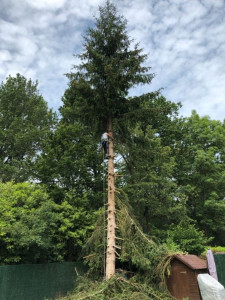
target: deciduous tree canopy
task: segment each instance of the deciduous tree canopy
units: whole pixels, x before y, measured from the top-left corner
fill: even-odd
[[[36,158],[38,152],[42,150],[42,143],[53,124],[53,119],[54,119],[52,111],[48,109],[47,104],[37,90],[37,81],[36,84],[19,74],[15,77],[9,76],[6,80],[6,82],[1,84],[0,89],[0,167],[1,171],[0,176],[1,181],[5,182],[11,180],[21,182],[27,180],[32,174],[32,166]]]

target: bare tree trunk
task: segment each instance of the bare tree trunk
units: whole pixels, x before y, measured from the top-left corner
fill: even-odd
[[[109,148],[108,171],[108,212],[107,235],[107,243],[106,266],[106,279],[110,279],[114,274],[115,276],[115,263],[116,259],[115,246],[115,232],[116,228],[115,211],[115,199],[114,195],[115,189],[114,162],[114,147],[113,136],[112,123],[112,119],[110,116],[109,121],[109,134],[110,134],[112,138],[109,138]]]

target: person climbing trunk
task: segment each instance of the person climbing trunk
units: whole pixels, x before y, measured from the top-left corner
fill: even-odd
[[[104,158],[106,158],[106,160],[109,156],[109,140],[110,134],[106,132],[104,132],[101,137],[101,149],[103,149],[104,153]]]

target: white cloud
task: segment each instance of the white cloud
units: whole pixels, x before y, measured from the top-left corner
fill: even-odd
[[[66,0],[26,0],[27,3],[31,6],[38,9],[49,9],[56,10],[60,8],[63,8],[66,2]]]
[[[3,62],[10,61],[12,59],[12,55],[11,55],[10,51],[4,50],[0,50],[0,55],[2,63]]]
[[[218,119],[223,119],[225,115],[224,97],[225,93],[224,83],[225,79],[225,43],[224,39],[225,25],[224,13],[225,7],[225,2],[220,0],[213,1],[209,0],[138,0],[112,0],[117,6],[119,13],[128,19],[128,33],[130,37],[135,39],[149,56],[146,64],[152,66],[152,70],[157,76],[149,87],[138,87],[135,92],[139,94],[165,87],[163,92],[168,99],[174,101],[179,101],[183,102],[182,114],[189,115],[192,109],[196,109],[199,114],[206,114]],[[94,20],[93,16],[97,14],[99,5],[103,4],[105,0],[27,0],[23,1],[1,0],[0,25],[0,81],[4,80],[10,74],[14,75],[18,72],[34,80],[38,79],[40,91],[48,102],[50,107],[58,108],[61,103],[61,97],[67,85],[67,80],[64,74],[70,71],[75,62],[74,54],[80,53],[83,41],[82,37],[88,26],[92,25]]]

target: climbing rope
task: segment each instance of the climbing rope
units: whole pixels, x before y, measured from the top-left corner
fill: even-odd
[[[104,155],[104,151],[102,151],[103,153],[103,198],[104,214],[104,222],[103,235],[104,253],[104,260],[103,264],[104,268],[104,279],[106,276],[106,233],[105,235],[106,229],[105,231],[106,227],[106,200],[105,189],[106,183],[105,168]]]

